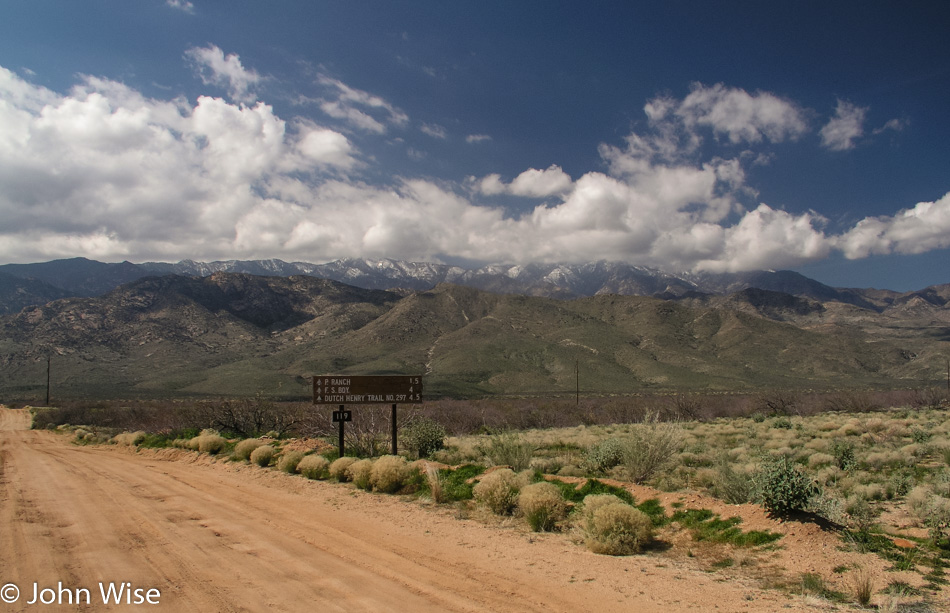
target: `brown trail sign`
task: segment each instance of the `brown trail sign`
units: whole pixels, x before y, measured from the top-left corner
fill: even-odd
[[[344,411],[345,404],[392,404],[391,424],[392,454],[397,455],[397,405],[407,403],[416,404],[422,402],[422,377],[416,375],[358,376],[336,375],[320,375],[313,377],[313,401],[315,405],[334,404],[339,406],[339,410],[333,412],[333,421],[339,424],[339,454],[341,458],[344,454],[344,424],[352,419],[351,411]]]
[[[422,403],[422,376],[360,376],[324,375],[313,377],[313,404],[391,404]]]

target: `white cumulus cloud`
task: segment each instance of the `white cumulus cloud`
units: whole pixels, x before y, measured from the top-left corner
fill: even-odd
[[[491,174],[475,182],[481,193],[487,195],[510,194],[525,197],[543,198],[569,191],[573,184],[570,176],[557,165],[552,165],[545,170],[529,169],[521,173],[509,184],[505,184],[499,174]]]
[[[331,96],[320,101],[320,108],[329,116],[343,120],[358,129],[379,134],[385,133],[390,125],[400,127],[408,123],[408,116],[383,98],[349,86],[341,81],[321,74],[318,78],[318,83],[326,87]]]
[[[526,169],[508,183],[496,173],[461,184],[401,176],[373,184],[359,174],[371,164],[344,134],[301,117],[280,118],[267,103],[200,95],[196,101],[152,99],[121,83],[87,76],[65,94],[41,88],[0,67],[0,261],[33,261],[80,255],[102,259],[164,260],[280,257],[287,260],[323,261],[344,257],[387,257],[427,261],[450,257],[497,263],[572,262],[608,259],[674,270],[730,271],[788,267],[823,258],[837,249],[852,259],[878,253],[913,253],[950,246],[950,195],[888,216],[864,219],[842,234],[829,234],[819,212],[791,213],[761,202],[747,182],[745,166],[759,158],[743,150],[724,157],[702,157],[695,143],[704,130],[742,141],[794,139],[802,128],[795,105],[768,94],[696,86],[685,99],[658,98],[647,105],[648,130],[629,135],[621,144],[600,146],[606,172],[588,172],[573,180],[559,165]],[[393,104],[335,81],[326,82],[340,108],[363,112],[385,129],[408,121]],[[529,210],[515,210],[476,202],[493,193],[544,200]],[[230,63],[222,53],[223,66],[240,66],[237,57]]]
[[[185,56],[192,61],[203,83],[216,85],[227,89],[232,100],[247,103],[255,102],[256,97],[252,90],[263,78],[253,70],[244,68],[238,55],[233,53],[225,56],[223,51],[214,44],[207,47],[194,47],[186,50]]]
[[[690,92],[681,102],[659,99],[652,102],[645,109],[651,120],[658,121],[672,114],[679,118],[687,128],[709,127],[717,134],[725,134],[732,143],[756,143],[766,139],[772,142],[796,139],[806,132],[808,127],[801,109],[794,103],[769,92],[758,92],[751,94],[740,88],[731,88],[718,84],[708,87],[701,84],[694,84]]]
[[[856,147],[855,140],[863,136],[864,130],[863,126],[868,108],[859,107],[847,101],[838,99],[835,115],[820,131],[821,141],[823,146],[833,151],[844,151]]]

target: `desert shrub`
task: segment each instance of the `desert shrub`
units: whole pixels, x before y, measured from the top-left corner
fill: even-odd
[[[384,493],[393,493],[399,490],[403,485],[409,474],[410,469],[404,457],[389,455],[377,459],[372,465],[370,475],[370,484],[374,490]]]
[[[583,464],[584,468],[590,472],[598,474],[603,473],[612,468],[621,464],[624,458],[624,443],[620,439],[614,438],[610,438],[599,442],[588,448],[584,455]]]
[[[810,500],[817,492],[817,488],[808,477],[797,467],[789,463],[785,458],[766,462],[754,478],[757,497],[766,510],[775,515],[784,515],[794,512],[805,510]]]
[[[792,429],[792,423],[787,416],[782,415],[773,419],[771,423],[771,428],[782,429]]]
[[[147,435],[145,431],[138,431],[134,432],[124,432],[117,435],[110,441],[115,444],[129,446],[138,446],[144,441]]]
[[[517,499],[517,504],[533,531],[550,531],[554,529],[557,523],[565,518],[567,513],[567,506],[558,487],[548,482],[541,482],[528,485],[521,489]]]
[[[262,440],[254,438],[245,439],[237,443],[232,453],[232,459],[239,461],[249,461],[252,452],[259,447],[265,444]]]
[[[373,461],[369,459],[360,459],[350,465],[346,470],[348,480],[353,482],[360,489],[368,490],[371,485],[370,481],[373,464]]]
[[[422,418],[412,422],[404,428],[400,438],[405,446],[413,456],[420,458],[427,458],[437,451],[443,449],[446,435],[446,430],[442,425],[429,418]]]
[[[518,492],[517,477],[511,469],[503,468],[494,471],[483,476],[473,488],[473,497],[477,502],[486,506],[494,513],[500,515],[510,514],[515,509]]]
[[[855,454],[855,450],[853,442],[841,439],[837,439],[832,443],[831,450],[831,455],[833,456],[835,464],[842,470],[848,471],[856,468],[857,462]]]
[[[309,479],[325,479],[328,475],[328,470],[330,463],[327,459],[322,456],[315,454],[304,456],[297,465],[297,470],[300,474]]]
[[[591,527],[590,521],[594,513],[598,508],[610,504],[619,503],[632,505],[632,497],[628,500],[623,499],[616,495],[611,493],[592,493],[583,498],[579,516],[583,523],[581,527],[585,530]]]
[[[345,456],[337,459],[332,462],[329,467],[329,474],[332,479],[343,482],[349,480],[348,470],[351,465],[357,461],[357,458]]]
[[[212,434],[202,434],[197,437],[197,448],[199,452],[214,455],[222,451],[227,444],[227,440],[217,434]]]
[[[275,450],[273,446],[269,445],[263,445],[253,450],[250,455],[249,458],[251,462],[261,467],[267,467],[271,462],[275,454]]]
[[[758,405],[759,411],[771,416],[786,416],[797,412],[802,404],[802,400],[799,394],[790,390],[775,390],[760,395],[758,399]]]
[[[306,454],[302,451],[285,451],[279,458],[277,462],[277,468],[281,471],[290,474],[295,474],[299,463]]]
[[[934,496],[931,500],[929,505],[928,514],[925,523],[930,537],[937,547],[947,548],[948,542],[950,538],[950,499],[939,496]]]
[[[610,555],[631,555],[639,552],[652,541],[653,525],[649,517],[641,511],[621,501],[611,494],[590,496],[585,499],[583,515],[583,530],[586,543],[589,549],[595,553]]]
[[[635,483],[643,483],[648,480],[671,464],[681,444],[681,429],[674,424],[666,423],[650,423],[637,426],[624,441],[623,458],[623,467],[628,479]]]
[[[729,462],[724,459],[718,462],[716,469],[716,478],[712,490],[713,495],[722,500],[731,504],[743,504],[749,502],[753,496],[753,486],[748,475],[736,471]]]
[[[515,471],[521,471],[528,468],[536,447],[516,432],[506,431],[490,436],[487,443],[478,445],[476,449],[479,453],[487,457],[492,465],[499,466],[509,466]]]

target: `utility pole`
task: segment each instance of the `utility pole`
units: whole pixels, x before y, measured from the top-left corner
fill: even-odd
[[[576,391],[576,407],[579,407],[579,362],[577,358],[575,360],[575,369]]]
[[[47,374],[46,397],[46,402],[45,404],[48,408],[50,405],[50,393],[51,387],[50,383],[51,379],[50,372],[51,374],[51,357],[52,356],[48,355],[47,360]]]

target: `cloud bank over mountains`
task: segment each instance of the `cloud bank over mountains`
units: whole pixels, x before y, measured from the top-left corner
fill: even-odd
[[[321,73],[315,77],[327,95],[300,103],[320,110],[320,120],[305,116],[279,117],[264,98],[269,78],[244,66],[239,57],[210,45],[186,50],[183,56],[210,93],[195,100],[150,98],[120,82],[83,75],[67,93],[50,91],[0,66],[0,261],[23,262],[81,255],[101,260],[251,259],[277,257],[285,260],[325,261],[346,257],[509,263],[616,260],[668,270],[729,271],[795,267],[839,252],[849,259],[892,253],[921,253],[950,246],[950,193],[933,202],[895,203],[894,215],[865,218],[836,234],[820,212],[791,213],[761,202],[745,174],[751,165],[775,162],[768,148],[783,142],[805,147],[808,134],[829,150],[847,152],[885,130],[901,130],[902,119],[868,131],[866,109],[840,99],[832,117],[821,120],[816,112],[771,92],[751,92],[721,84],[693,84],[685,98],[661,95],[644,103],[644,123],[621,142],[600,144],[603,167],[572,178],[557,164],[544,169],[528,168],[509,179],[495,173],[458,182],[394,175],[388,182],[370,181],[367,169],[379,170],[374,157],[357,146],[355,134],[392,135],[415,128],[442,142],[448,136],[443,126],[413,120],[394,103]],[[466,140],[487,147],[492,135],[476,134]],[[511,208],[512,199],[524,202],[527,207]]]

